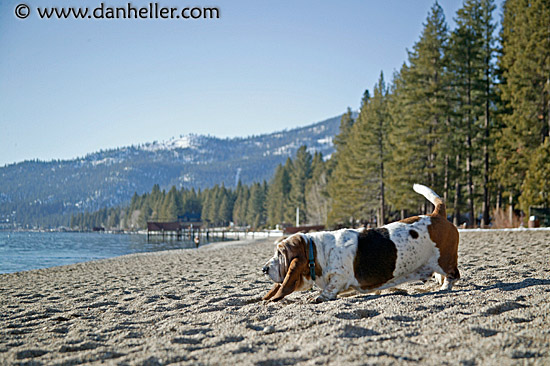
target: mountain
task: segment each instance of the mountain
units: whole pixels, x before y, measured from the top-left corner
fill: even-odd
[[[135,192],[142,194],[150,191],[154,184],[159,184],[164,189],[172,186],[202,189],[223,183],[227,187],[234,187],[239,180],[246,184],[271,179],[276,166],[295,154],[299,146],[306,145],[311,153],[319,151],[327,158],[333,151],[332,138],[338,133],[340,120],[340,116],[304,127],[256,136],[220,139],[212,136],[194,135],[185,135],[162,142],[155,142],[93,153],[82,158],[44,162],[35,160],[0,167],[0,227],[52,227],[66,224],[71,213],[95,210],[127,203]]]

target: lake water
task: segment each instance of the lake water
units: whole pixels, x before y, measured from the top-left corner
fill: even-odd
[[[0,273],[8,273],[70,264],[119,256],[127,254],[187,248],[195,248],[195,244],[190,241],[163,241],[159,238],[153,238],[148,242],[146,235],[111,234],[99,233],[80,233],[0,232]]]

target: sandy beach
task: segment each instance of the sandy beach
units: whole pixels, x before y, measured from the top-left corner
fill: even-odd
[[[452,292],[438,293],[434,282],[430,284],[413,283],[379,294],[359,294],[320,304],[310,303],[316,292],[293,293],[280,303],[265,303],[260,299],[272,285],[262,274],[260,268],[273,252],[273,239],[206,246],[197,250],[182,250],[125,256],[112,259],[33,271],[0,275],[0,365],[68,365],[91,364],[144,365],[182,364],[187,365],[375,365],[401,364],[434,365],[550,365],[550,231],[525,231],[461,231],[459,266],[462,277]]]

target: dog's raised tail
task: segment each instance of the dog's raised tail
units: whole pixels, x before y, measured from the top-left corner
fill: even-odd
[[[446,218],[446,208],[445,204],[439,195],[436,194],[433,190],[426,186],[419,184],[413,184],[413,190],[418,193],[422,195],[433,204],[435,208],[432,215],[438,215],[442,216]]]

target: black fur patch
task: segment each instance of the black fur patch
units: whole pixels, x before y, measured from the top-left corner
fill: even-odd
[[[413,239],[417,239],[419,236],[418,232],[414,230],[410,230],[409,233]]]
[[[377,287],[392,279],[395,268],[397,257],[397,250],[395,244],[390,240],[388,230],[384,228],[365,230],[363,233],[359,234],[357,252],[354,261],[354,268],[355,276],[362,289],[366,290]]]

